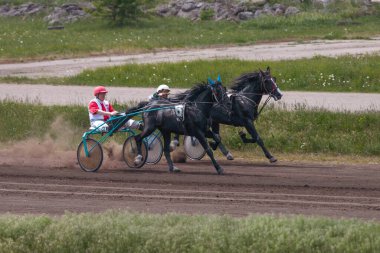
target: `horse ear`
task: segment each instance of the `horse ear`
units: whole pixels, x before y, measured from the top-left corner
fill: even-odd
[[[268,74],[270,74],[270,67],[268,66],[266,71],[267,71]]]
[[[216,82],[209,77],[208,80],[209,85],[214,85],[215,83]]]
[[[259,72],[261,77],[264,76],[265,76],[265,74],[259,67]]]

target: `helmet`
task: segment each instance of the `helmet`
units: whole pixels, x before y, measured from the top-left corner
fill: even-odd
[[[94,96],[96,96],[101,93],[108,93],[108,92],[104,86],[98,86],[94,88]]]
[[[163,90],[169,90],[170,92],[170,89],[168,85],[162,84],[158,86],[157,91],[158,92],[162,91]]]

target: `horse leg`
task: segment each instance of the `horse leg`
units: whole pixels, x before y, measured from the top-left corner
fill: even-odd
[[[208,144],[212,149],[213,150],[215,151],[220,143],[220,138],[217,138],[217,136],[213,131],[209,130],[208,130],[205,135],[206,138],[212,138],[213,140],[214,141],[209,141]]]
[[[242,131],[241,132],[240,130],[239,135],[243,143],[256,143],[257,139],[253,139],[255,138],[248,139],[246,136],[246,133]]]
[[[222,153],[227,159],[228,160],[234,160],[234,158],[230,151],[226,149],[226,148],[222,142],[221,143],[221,138],[219,134],[220,130],[220,124],[214,121],[213,120],[211,127],[212,137],[214,140],[214,142],[209,142],[209,144],[213,150],[217,150],[216,149],[218,146],[219,148]]]
[[[170,145],[171,133],[169,132],[162,132],[163,137],[164,141],[164,154],[167,161],[169,167],[169,171],[172,172],[180,172],[180,170],[176,167],[173,164],[173,162],[170,155]]]
[[[271,163],[277,162],[277,159],[273,156],[271,154],[267,149],[264,144],[263,140],[260,137],[254,125],[251,121],[247,121],[246,125],[245,126],[250,135],[251,135],[252,139],[247,139],[244,133],[244,138],[251,143],[255,143],[255,142],[260,146],[264,153]],[[241,137],[243,140],[242,134]],[[246,141],[245,143],[247,143]]]
[[[135,159],[134,163],[137,164],[141,163],[142,159],[143,159],[141,149],[142,142],[145,137],[150,135],[155,129],[155,127],[153,126],[148,126],[148,124],[145,124],[144,128],[141,133],[137,135],[134,137],[135,139],[138,153]]]
[[[221,166],[218,164],[213,155],[213,153],[207,142],[207,140],[204,134],[200,132],[199,128],[198,131],[195,131],[195,136],[198,140],[206,152],[207,154],[210,158],[218,174],[223,174],[223,170]]]
[[[224,145],[221,141],[221,138],[218,134],[217,137],[218,138],[220,139],[219,146],[218,144],[219,149],[222,153],[227,159],[228,160],[234,160],[234,158],[232,154]]]
[[[208,138],[212,138],[214,140],[213,142],[209,142],[209,144],[213,150],[216,150],[217,147],[227,159],[228,160],[234,160],[234,158],[232,154],[231,154],[229,150],[228,151],[222,142],[221,143],[221,138],[219,134],[212,131],[208,131],[206,134],[207,139]]]

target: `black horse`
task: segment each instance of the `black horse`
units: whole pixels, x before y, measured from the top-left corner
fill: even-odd
[[[239,133],[241,138],[244,143],[257,143],[262,149],[265,155],[272,163],[277,161],[266,148],[263,141],[260,137],[253,122],[258,117],[259,113],[258,108],[263,95],[269,95],[269,98],[273,97],[276,101],[281,99],[282,94],[276,83],[275,78],[271,76],[270,70],[269,66],[265,72],[261,70],[255,72],[244,74],[234,80],[234,82],[231,88],[230,105],[229,103],[230,110],[226,110],[224,105],[215,104],[212,108],[210,113],[212,121],[212,132],[217,136],[218,140],[214,145],[211,145],[215,150],[218,145],[225,156],[232,161],[233,158],[230,152],[220,145],[219,124],[222,124],[245,127],[248,132],[251,136],[251,140],[247,138],[244,132]]]
[[[138,152],[135,162],[138,163],[142,161],[141,146],[143,138],[150,135],[156,129],[160,130],[164,139],[164,152],[169,168],[169,172],[179,171],[173,164],[170,155],[170,147],[171,133],[183,134],[196,137],[211,159],[214,166],[218,174],[222,174],[223,170],[214,158],[212,150],[209,147],[206,138],[206,133],[210,134],[210,108],[213,104],[220,103],[226,95],[225,89],[220,82],[213,83],[202,83],[183,93],[176,95],[174,101],[182,101],[184,114],[183,118],[179,120],[174,104],[169,101],[161,100],[152,101],[144,106],[143,118],[144,128],[141,133],[135,136]],[[131,113],[128,109],[127,113]]]

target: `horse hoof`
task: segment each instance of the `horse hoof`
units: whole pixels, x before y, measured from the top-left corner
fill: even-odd
[[[234,159],[233,155],[229,152],[228,153],[226,156],[227,160],[234,160]]]
[[[170,172],[177,173],[182,171],[178,168],[174,166],[171,170],[170,168]]]
[[[173,152],[176,148],[177,147],[170,144],[170,152]]]
[[[138,157],[137,155],[134,161],[134,164],[137,165],[141,163],[142,161],[142,157],[143,159],[142,155],[138,155]]]
[[[178,145],[179,147],[179,143],[178,140],[173,140],[172,142],[171,140],[170,147],[170,152],[173,152],[177,147]]]
[[[217,170],[218,175],[220,175],[224,174],[224,171],[220,166]]]
[[[277,160],[275,157],[272,157],[269,159],[270,163],[274,163],[278,161]]]

